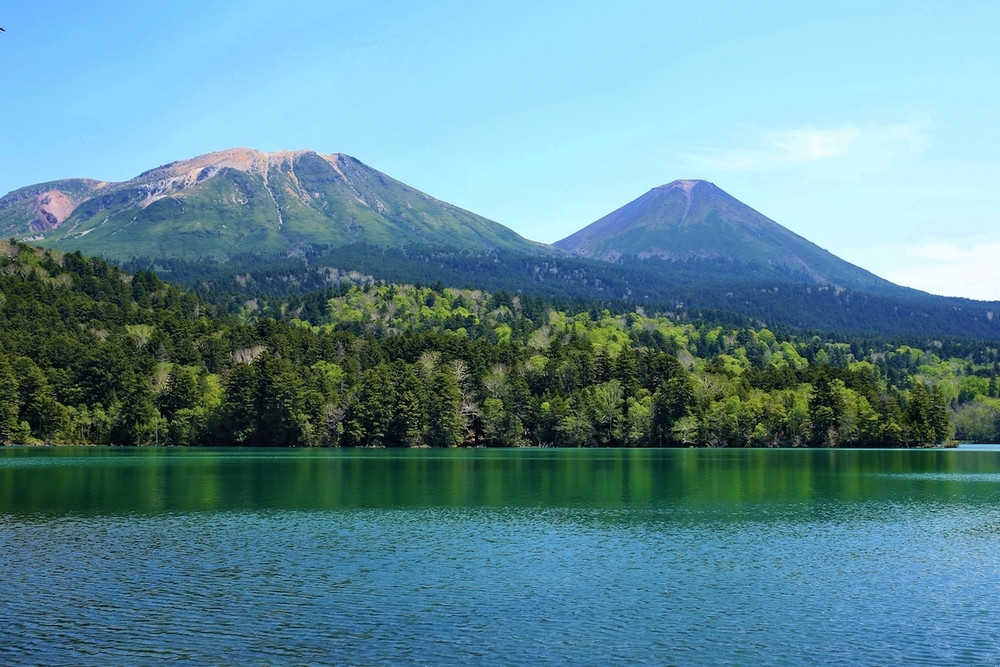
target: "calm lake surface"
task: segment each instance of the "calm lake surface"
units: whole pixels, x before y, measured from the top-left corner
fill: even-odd
[[[387,664],[391,663],[773,665],[999,664],[1000,660],[1000,450],[993,448],[903,451],[805,450],[217,450],[0,447],[0,664]]]

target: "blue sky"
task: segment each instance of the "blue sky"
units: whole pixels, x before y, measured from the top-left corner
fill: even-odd
[[[38,182],[76,176],[122,181],[159,164],[233,146],[344,152],[425,192],[496,220],[537,241],[556,241],[661,184],[679,178],[706,178],[771,218],[834,253],[893,281],[941,294],[1000,300],[1000,2],[801,3],[797,2],[460,2],[269,1],[71,2],[36,0],[0,5],[0,76],[0,193]]]

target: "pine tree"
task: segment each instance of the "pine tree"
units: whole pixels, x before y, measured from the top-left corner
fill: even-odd
[[[415,372],[405,362],[399,361],[392,365],[393,387],[392,397],[393,399],[392,416],[387,434],[387,446],[412,446],[421,443],[424,433],[425,422],[422,407],[422,388]]]
[[[426,397],[427,428],[426,443],[431,446],[452,447],[462,443],[464,431],[464,421],[461,413],[462,401],[461,390],[452,369],[446,364],[437,369],[431,378]]]
[[[248,364],[238,363],[231,368],[226,379],[221,426],[219,436],[228,444],[248,446],[254,443],[258,426],[257,400],[259,383],[259,376],[256,367]]]
[[[928,412],[929,424],[934,443],[939,444],[947,440],[952,435],[952,426],[947,407],[947,402],[940,386],[934,386],[929,395],[929,407]]]
[[[177,412],[183,409],[189,409],[195,406],[199,397],[198,384],[193,370],[185,367],[175,365],[171,370],[167,379],[166,386],[157,401],[161,414],[169,420],[174,418]]]
[[[664,381],[653,396],[651,425],[653,444],[660,446],[667,446],[676,444],[673,428],[677,421],[689,415],[694,402],[694,391],[689,377],[686,372],[683,371]]]
[[[909,400],[905,414],[905,426],[909,444],[916,445],[928,444],[934,442],[935,430],[932,421],[933,408],[931,394],[923,383],[917,382],[910,391]]]
[[[18,430],[19,387],[11,366],[5,357],[0,356],[0,444],[10,443]]]
[[[387,364],[381,364],[364,372],[358,382],[344,421],[345,431],[345,443],[351,446],[385,446],[393,418],[393,409],[394,388]]]

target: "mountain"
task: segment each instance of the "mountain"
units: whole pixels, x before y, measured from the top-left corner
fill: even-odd
[[[52,247],[124,260],[133,257],[210,257],[222,260],[239,253],[289,253],[314,244],[338,246],[361,242],[386,247],[400,247],[411,243],[442,244],[462,248],[498,248],[535,253],[546,247],[527,240],[504,226],[434,198],[343,154],[323,155],[309,150],[266,153],[239,147],[171,163],[119,184],[78,178],[20,188],[0,199],[0,233]]]
[[[704,266],[706,276],[711,275],[713,264],[737,265],[744,277],[759,279],[780,279],[811,284],[830,285],[886,293],[900,293],[901,288],[841,259],[785,228],[731,196],[710,182],[699,180],[677,180],[656,188],[577,232],[555,243],[555,247],[586,257],[609,261],[628,259],[653,259]]]
[[[939,297],[891,284],[830,254],[703,181],[677,181],[654,190],[557,244],[557,248],[528,241],[501,225],[428,196],[345,155],[322,155],[309,151],[263,153],[247,149],[233,149],[159,167],[121,184],[76,178],[22,188],[0,199],[0,234],[64,250],[78,250],[158,272],[171,281],[200,290],[205,285],[225,296],[219,303],[238,312],[245,304],[332,288],[353,271],[391,282],[438,283],[570,300],[597,313],[615,303],[648,307],[684,318],[751,318],[754,322],[816,330],[878,335],[958,336],[1000,341],[1000,303]]]

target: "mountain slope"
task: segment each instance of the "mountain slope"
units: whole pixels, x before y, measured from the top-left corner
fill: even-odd
[[[753,278],[780,278],[797,282],[834,285],[880,292],[898,292],[901,288],[839,258],[750,208],[711,183],[699,180],[678,180],[651,190],[637,199],[555,244],[559,248],[585,257],[611,261],[632,258],[704,263],[706,274],[716,262],[744,265]]]
[[[65,250],[78,250],[115,259],[135,257],[212,257],[220,259],[245,252],[286,253],[314,244],[340,245],[361,242],[394,248],[412,243],[439,243],[457,247],[498,248],[535,252],[543,248],[499,224],[426,195],[343,154],[323,155],[310,151],[264,153],[248,149],[231,149],[165,165],[121,184],[75,179],[22,188],[0,199],[0,232]]]

